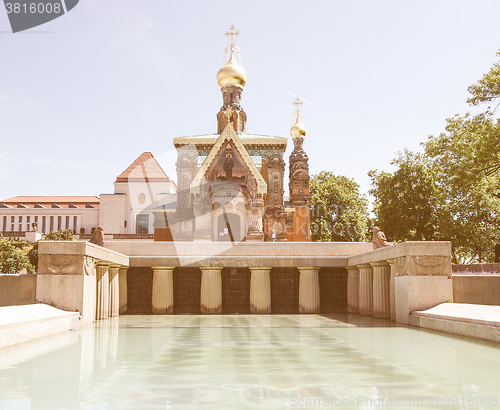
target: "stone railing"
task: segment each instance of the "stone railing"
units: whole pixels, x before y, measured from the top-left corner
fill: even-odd
[[[5,237],[10,237],[19,238],[23,237],[24,238],[26,234],[26,231],[2,231],[2,236]]]
[[[399,323],[408,324],[411,312],[430,308],[444,302],[453,302],[453,290],[451,276],[451,242],[406,242],[395,245],[348,257],[348,308],[349,312],[376,317],[389,318]]]
[[[154,234],[113,234],[113,239],[116,240],[137,240],[135,239],[143,240],[141,239],[153,240],[154,238]]]
[[[67,311],[80,311],[84,324],[91,323],[95,320],[118,315],[126,310],[127,302],[127,287],[126,274],[129,264],[129,257],[122,254],[85,241],[40,241],[39,246],[39,255],[36,296],[37,302],[48,304]]]

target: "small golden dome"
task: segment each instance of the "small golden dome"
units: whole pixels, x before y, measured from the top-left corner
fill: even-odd
[[[239,86],[243,87],[246,83],[247,79],[247,75],[245,70],[233,59],[233,54],[232,52],[230,58],[226,65],[219,70],[217,74],[217,80],[220,87],[235,86]]]
[[[304,138],[306,134],[306,130],[305,126],[299,117],[297,119],[295,123],[291,128],[290,131],[292,138]]]

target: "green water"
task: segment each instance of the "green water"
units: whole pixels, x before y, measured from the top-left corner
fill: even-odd
[[[246,409],[376,408],[469,409],[498,409],[500,392],[500,345],[397,325],[388,321],[349,315],[322,316],[318,315],[278,315],[262,316],[239,315],[235,316],[124,316],[99,322],[91,327],[0,350],[0,409]]]

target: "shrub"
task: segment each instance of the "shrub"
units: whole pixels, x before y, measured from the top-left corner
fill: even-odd
[[[0,238],[0,272],[13,274],[18,273],[24,270],[28,273],[35,273],[35,268],[27,254],[32,250],[32,246],[29,242],[13,238]]]

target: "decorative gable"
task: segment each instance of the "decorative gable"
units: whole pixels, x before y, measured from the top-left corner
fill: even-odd
[[[257,187],[257,193],[263,195],[267,193],[267,185],[252,159],[245,148],[230,122],[228,123],[216,141],[207,157],[195,176],[190,186],[191,193],[195,194],[195,195],[200,193],[200,186],[203,179],[207,172],[211,167],[221,156],[227,145],[230,145],[231,147],[255,180]]]

